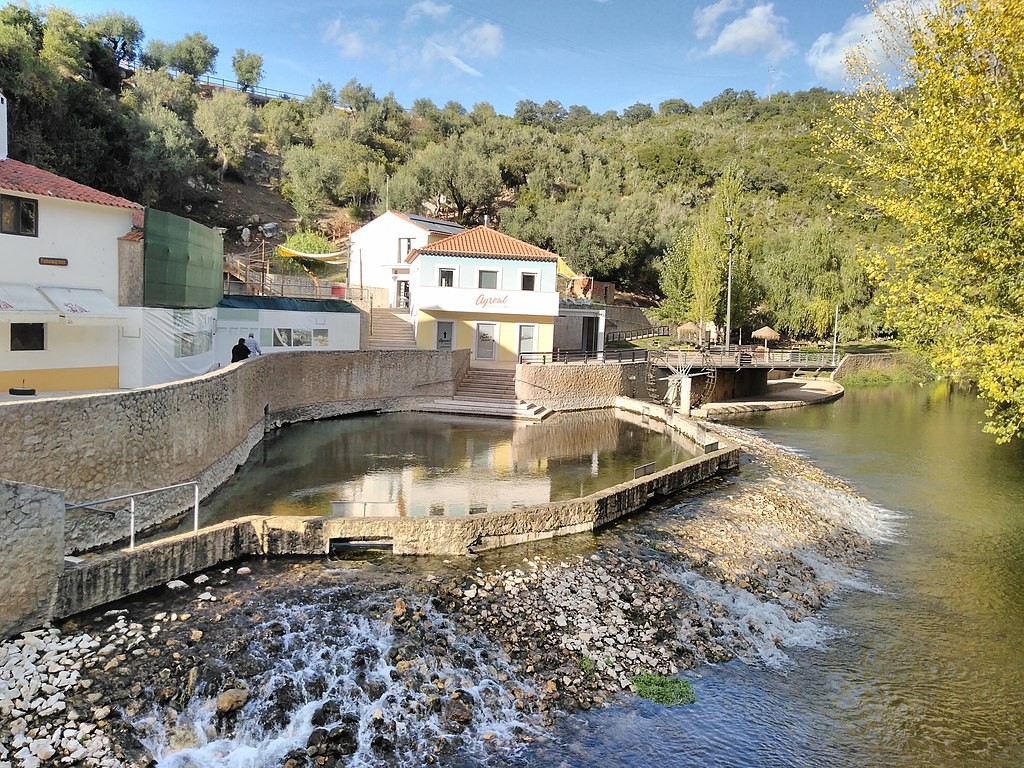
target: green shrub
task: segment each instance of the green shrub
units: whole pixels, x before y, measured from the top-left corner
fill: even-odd
[[[695,703],[697,699],[691,684],[688,680],[652,674],[634,676],[631,681],[636,694],[641,697],[665,706],[677,706]]]

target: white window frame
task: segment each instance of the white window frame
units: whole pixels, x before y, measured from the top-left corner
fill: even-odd
[[[541,276],[539,272],[530,270],[521,270],[519,273],[519,290],[526,292],[539,292],[541,289]],[[523,278],[528,275],[532,275],[534,279],[534,286],[531,290],[527,291],[527,289],[523,288]]]
[[[441,270],[450,270],[452,273],[452,285],[450,286],[454,288],[459,287],[459,271],[457,266],[453,265],[437,265],[435,273],[435,285],[438,287],[449,287],[449,286],[444,286],[441,282]]]
[[[479,290],[502,290],[502,269],[498,268],[484,267],[478,267],[476,270],[476,276],[475,287]],[[482,288],[480,285],[480,277],[483,272],[495,273],[495,288]]]
[[[474,334],[472,342],[473,346],[472,351],[472,359],[490,361],[496,361],[500,359],[501,324],[495,321],[489,320],[484,321],[476,321],[474,324]],[[494,353],[493,357],[487,358],[482,358],[478,356],[479,346],[479,329],[481,325],[490,325],[494,327],[494,336],[493,340],[494,348]]]

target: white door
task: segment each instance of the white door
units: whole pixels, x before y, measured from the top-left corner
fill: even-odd
[[[453,321],[438,321],[436,325],[436,349],[450,351],[453,347],[454,324]]]
[[[497,342],[496,338],[497,328],[496,324],[490,323],[479,323],[477,327],[476,350],[476,359],[481,360],[495,360],[497,356]]]
[[[521,325],[519,328],[519,339],[518,350],[519,354],[528,353],[536,352],[536,347],[537,325]]]

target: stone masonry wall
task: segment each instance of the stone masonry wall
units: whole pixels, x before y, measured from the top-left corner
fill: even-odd
[[[51,618],[58,575],[63,564],[64,532],[64,501],[60,492],[41,487],[0,481],[0,560],[0,605],[0,639],[22,629],[38,626]]]
[[[601,363],[592,362],[542,365],[521,364],[516,367],[516,396],[520,399],[556,410],[578,410],[594,408],[614,407],[617,397],[624,396],[643,397],[646,392],[647,363]]]
[[[227,367],[195,379],[131,391],[0,403],[0,471],[6,480],[62,489],[69,504],[90,501],[190,481],[198,481],[203,498],[230,476],[269,429],[284,423],[369,410],[394,410],[420,398],[450,397],[466,365],[467,352],[396,351],[296,352],[267,355]],[[112,518],[85,510],[68,512],[66,553],[82,551],[128,538],[127,501]],[[137,529],[142,530],[170,518],[191,506],[191,490],[139,499],[136,510]]]

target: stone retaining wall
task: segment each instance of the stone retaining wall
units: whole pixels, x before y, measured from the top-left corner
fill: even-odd
[[[0,569],[0,638],[42,624],[52,616],[52,603],[58,575],[63,563],[64,533],[64,502],[60,492],[31,485],[11,483],[0,480]]]
[[[401,351],[293,352],[258,357],[194,379],[129,391],[61,398],[46,398],[0,404],[0,468],[6,480],[62,489],[68,503],[79,503],[196,480],[203,498],[229,478],[267,431],[286,423],[373,410],[399,410],[423,398],[450,397],[468,362],[468,352]],[[66,554],[81,552],[128,538],[126,502],[113,517],[84,510],[69,512],[66,527]],[[186,490],[137,500],[137,529],[144,530],[173,517],[191,505],[192,491]]]
[[[83,501],[187,481],[198,481],[202,497],[231,475],[268,430],[287,423],[371,410],[403,410],[434,397],[450,397],[469,365],[468,352],[383,351],[379,352],[294,352],[261,357],[188,381],[131,391],[0,404],[0,465],[10,481],[0,481],[0,533],[6,542],[0,561],[0,588],[6,596],[0,609],[0,633],[6,635],[119,598],[218,563],[256,554],[323,554],[333,539],[363,540],[390,539],[396,552],[406,554],[459,554],[589,530],[643,507],[653,495],[667,495],[737,463],[737,448],[720,449],[713,436],[668,409],[620,396],[645,375],[646,363],[518,367],[536,392],[545,387],[572,394],[548,398],[564,410],[615,406],[684,433],[709,453],[661,472],[581,499],[471,517],[413,519],[251,518],[65,566],[63,555],[127,538],[126,511],[112,517],[84,511],[64,514],[64,501]],[[138,530],[157,524],[191,505],[191,490],[172,502],[137,504]],[[40,483],[62,486],[64,492],[35,486]]]
[[[648,366],[647,362],[623,363],[589,363],[544,364],[520,364],[516,370],[516,395],[519,399],[555,410],[577,410],[613,407],[617,398],[624,395],[643,396],[647,389],[646,379]]]
[[[886,372],[904,367],[912,360],[912,356],[902,352],[890,353],[852,354],[844,356],[839,365],[832,374],[831,378],[838,382],[845,376],[866,370],[884,371]]]

